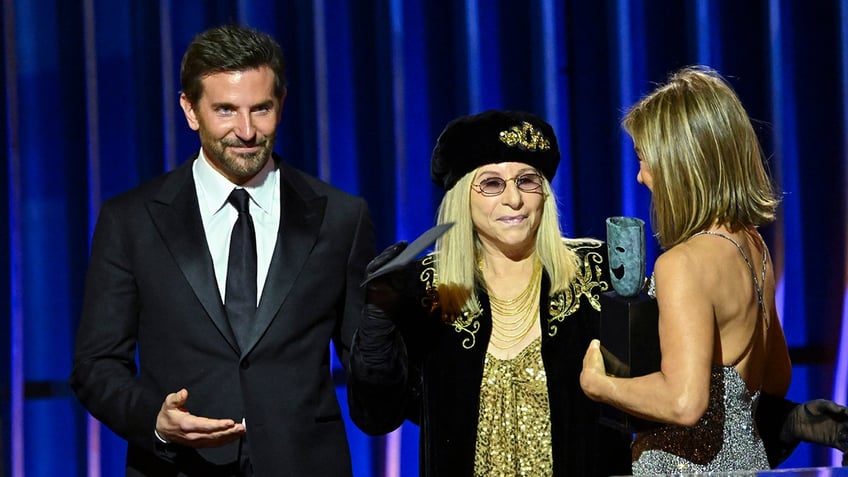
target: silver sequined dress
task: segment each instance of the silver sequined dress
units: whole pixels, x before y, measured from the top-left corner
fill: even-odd
[[[750,395],[744,382],[733,366],[713,366],[711,375],[709,407],[702,417],[693,427],[665,426],[638,434],[633,445],[633,475],[649,475],[678,473],[724,472],[734,470],[756,470],[769,468],[764,446],[752,419],[760,392]]]

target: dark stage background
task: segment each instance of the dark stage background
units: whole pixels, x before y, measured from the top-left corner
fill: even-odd
[[[795,367],[790,397],[799,401],[821,396],[845,403],[848,368],[848,306],[846,302],[846,185],[846,92],[848,88],[848,0],[668,0],[513,0],[305,0],[301,1],[171,0],[3,0],[0,12],[3,51],[0,83],[3,87],[0,186],[8,205],[0,210],[0,294],[0,462],[3,476],[121,476],[125,443],[87,415],[67,387],[91,232],[101,201],[179,164],[198,148],[197,134],[188,129],[178,105],[178,69],[183,51],[195,33],[222,22],[241,22],[270,32],[281,42],[289,58],[290,85],[276,150],[290,162],[368,200],[377,229],[378,248],[416,235],[432,225],[440,193],[430,182],[428,165],[433,143],[445,123],[457,115],[493,108],[526,109],[548,118],[557,132],[564,156],[554,183],[563,213],[563,227],[569,235],[605,238],[604,218],[629,214],[648,220],[649,193],[634,181],[638,167],[630,142],[617,125],[622,111],[672,70],[693,63],[710,64],[730,78],[753,118],[784,198],[779,222],[763,230],[774,255],[779,281],[779,304]],[[368,438],[351,426],[349,432],[357,476],[417,475],[417,429],[410,425],[387,438]],[[802,446],[783,467],[828,466],[834,458],[828,450]],[[343,376],[339,376],[339,393],[344,404]]]

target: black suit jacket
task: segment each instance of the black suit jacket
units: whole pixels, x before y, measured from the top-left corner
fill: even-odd
[[[175,445],[162,445],[154,438],[155,419],[166,395],[183,387],[190,391],[186,408],[193,414],[213,418],[246,419],[250,455],[256,475],[351,475],[347,441],[331,375],[329,345],[331,337],[344,364],[364,300],[360,285],[366,264],[374,255],[373,227],[365,202],[275,159],[281,170],[281,223],[267,278],[257,311],[249,345],[240,351],[230,328],[218,289],[198,207],[191,160],[175,170],[104,203],[93,236],[81,321],[76,343],[71,384],[81,402],[92,415],[128,441],[128,475],[206,474],[212,467],[237,460],[239,442],[218,448],[195,450]]]

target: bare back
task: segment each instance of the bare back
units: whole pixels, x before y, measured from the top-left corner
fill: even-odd
[[[784,395],[789,384],[790,370],[788,351],[775,307],[775,283],[772,263],[765,243],[755,229],[742,229],[736,232],[721,229],[716,231],[701,232],[687,241],[692,253],[703,257],[702,265],[698,271],[703,282],[703,290],[713,305],[717,335],[714,343],[713,366],[734,366],[751,392],[761,389],[773,394]]]

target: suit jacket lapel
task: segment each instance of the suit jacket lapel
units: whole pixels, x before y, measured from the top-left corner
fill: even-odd
[[[215,277],[214,267],[209,253],[199,209],[191,165],[194,161],[192,158],[168,176],[159,192],[148,206],[153,221],[183,274],[207,313],[232,348],[237,351],[238,347],[228,321]]]
[[[318,237],[325,213],[327,198],[316,194],[312,188],[302,179],[298,172],[280,162],[281,204],[281,216],[277,242],[271,260],[268,273],[248,343],[242,351],[242,356],[246,355],[256,344],[275,318],[292,289]]]

